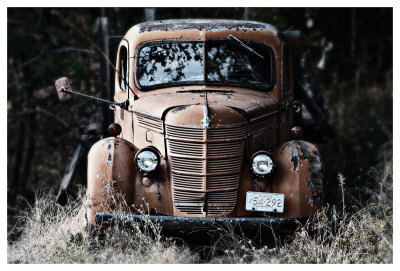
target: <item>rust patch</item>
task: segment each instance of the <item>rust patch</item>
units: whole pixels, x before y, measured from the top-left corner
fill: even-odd
[[[293,168],[290,170],[294,171],[298,170],[299,163],[304,160],[307,160],[310,167],[309,168],[310,175],[307,180],[309,185],[312,189],[312,193],[311,200],[313,204],[318,200],[316,199],[321,199],[323,187],[322,186],[322,178],[324,169],[319,153],[310,145],[303,141],[291,141],[282,146],[281,154],[285,148],[289,148],[291,152],[291,161],[293,164]]]

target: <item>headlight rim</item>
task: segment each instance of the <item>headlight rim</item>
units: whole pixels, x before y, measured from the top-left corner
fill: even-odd
[[[136,154],[134,160],[136,170],[137,168],[141,173],[146,174],[151,174],[155,172],[159,169],[161,161],[160,158],[161,157],[157,149],[156,149],[152,147],[147,147],[143,148],[139,151]],[[149,151],[153,153],[154,153],[157,158],[157,164],[155,168],[153,170],[149,171],[144,170],[141,168],[140,167],[138,161],[138,156],[145,151]]]
[[[262,151],[258,151],[253,154],[250,159],[250,168],[253,174],[261,178],[265,178],[269,176],[275,172],[276,164],[274,159],[272,155],[269,151],[261,150]],[[256,172],[253,168],[253,161],[255,157],[262,154],[266,155],[271,159],[272,163],[272,167],[271,171],[263,175]]]

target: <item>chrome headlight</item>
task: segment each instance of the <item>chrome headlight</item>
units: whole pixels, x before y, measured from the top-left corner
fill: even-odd
[[[160,162],[159,157],[153,150],[147,149],[143,149],[137,154],[136,159],[136,163],[138,167],[141,171],[147,172],[151,172],[155,170],[158,166]]]
[[[260,153],[256,153],[252,158],[252,166],[251,164],[252,169],[255,174],[260,176],[264,176],[271,173],[272,172],[274,167],[274,163],[272,158],[268,153],[262,152]]]

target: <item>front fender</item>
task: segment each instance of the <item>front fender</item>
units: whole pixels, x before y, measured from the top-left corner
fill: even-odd
[[[286,142],[274,150],[273,155],[276,166],[275,174],[272,181],[272,192],[285,194],[285,200],[284,213],[277,216],[288,217],[306,217],[314,215],[314,213],[322,208],[323,200],[323,178],[324,168],[322,160],[318,150],[313,144],[300,140],[295,140]]]
[[[97,226],[94,219],[96,212],[101,212],[110,211],[121,206],[114,205],[126,202],[123,207],[131,206],[133,202],[133,192],[135,171],[135,167],[134,158],[139,149],[129,142],[123,139],[114,137],[102,139],[95,143],[90,150],[88,156],[87,189],[88,205],[87,214],[88,222]]]

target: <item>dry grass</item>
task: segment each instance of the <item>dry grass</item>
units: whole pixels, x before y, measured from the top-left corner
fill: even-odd
[[[291,241],[272,247],[256,247],[253,242],[228,232],[216,242],[211,250],[207,262],[212,263],[391,263],[393,258],[392,233],[392,163],[388,163],[381,171],[375,171],[376,177],[380,179],[380,185],[373,190],[367,191],[372,195],[369,203],[358,209],[357,213],[348,214],[343,210],[338,211],[336,207],[326,207],[320,215],[315,231],[311,233],[303,229],[296,233]],[[84,230],[83,223],[85,201],[82,197],[64,207],[58,206],[50,196],[43,196],[38,198],[31,210],[20,218],[24,223],[23,233],[17,241],[11,242],[8,246],[8,263],[199,263],[205,261],[198,254],[184,245],[177,245],[159,237],[159,225],[148,225],[141,229],[137,227],[129,231],[121,229],[111,229],[105,239],[105,245],[95,248],[91,248],[90,239]],[[343,193],[345,193],[345,180],[342,175],[341,180]]]
[[[392,183],[392,163],[387,163],[377,176],[381,181],[374,191],[370,190],[371,200],[364,208],[360,208],[356,213],[348,214],[343,210],[339,211],[334,207],[326,207],[319,215],[319,221],[314,232],[310,233],[304,228],[297,232],[292,241],[272,248],[265,247],[260,249],[253,246],[251,242],[238,238],[231,243],[232,250],[227,250],[224,256],[211,259],[212,263],[393,263],[393,248]],[[345,185],[343,176],[339,175],[340,181]]]
[[[156,237],[158,232],[157,225],[148,225],[142,229],[136,228],[130,230],[113,228],[108,231],[103,246],[93,246],[92,240],[86,232],[84,225],[85,200],[83,196],[64,207],[57,205],[52,197],[48,196],[37,198],[35,206],[29,212],[19,218],[25,223],[23,233],[19,239],[8,246],[8,263],[15,263],[191,263],[197,260],[196,256],[191,254],[187,247],[180,247]]]

